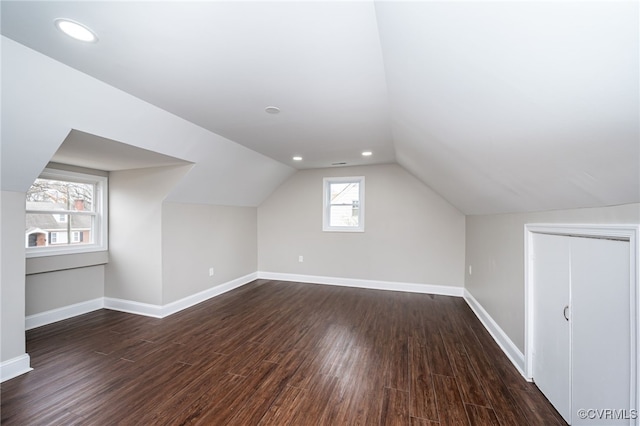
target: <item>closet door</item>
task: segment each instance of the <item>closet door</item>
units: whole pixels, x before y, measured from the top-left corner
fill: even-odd
[[[533,238],[533,380],[567,422],[573,425],[630,425],[632,359],[631,336],[631,316],[633,300],[630,283],[630,242],[612,239],[535,234]],[[586,418],[581,418],[579,410],[586,414]]]
[[[573,424],[629,425],[629,419],[614,417],[629,415],[630,404],[631,356],[630,338],[631,334],[631,304],[629,266],[629,242],[606,239],[584,238],[571,238],[572,341],[572,364]],[[581,419],[575,414],[578,409],[619,410],[615,413],[602,414],[596,419]]]
[[[571,352],[570,319],[570,259],[571,247],[569,238],[555,235],[535,234],[533,238],[533,264],[534,294],[533,317],[534,325],[533,376],[536,384],[567,422],[571,423],[571,382],[570,369]]]

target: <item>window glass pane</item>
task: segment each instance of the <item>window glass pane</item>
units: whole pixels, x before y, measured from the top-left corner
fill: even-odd
[[[330,211],[330,226],[350,226],[357,227],[359,223],[358,222],[358,217],[357,210],[355,214],[354,213],[352,206],[349,205],[345,206],[331,206]]]
[[[95,218],[91,215],[66,215],[35,213],[26,213],[26,247],[39,247],[56,246],[72,244],[76,245],[81,244],[93,244],[92,225]],[[66,219],[60,220],[61,216]]]
[[[340,227],[358,227],[359,205],[359,183],[354,182],[348,183],[330,183],[330,212],[329,225]]]
[[[48,241],[46,233],[41,231],[36,231],[27,235],[27,247],[42,247],[46,246]]]
[[[84,211],[92,211],[95,190],[93,184],[73,182],[38,178],[27,192],[26,203],[27,210],[48,210],[52,211],[61,210]]]
[[[72,237],[71,242],[75,244],[88,244],[93,243],[92,235],[91,231],[93,227],[94,217],[89,215],[71,215],[71,223],[70,232],[72,233]],[[73,238],[73,234],[74,232],[77,236],[75,240]]]
[[[330,185],[331,199],[331,204],[347,204],[351,205],[355,201],[359,201],[359,184],[355,182],[351,183],[333,183]]]
[[[66,231],[58,231],[54,232],[50,232],[50,238],[49,245],[60,244],[67,244],[68,240]]]

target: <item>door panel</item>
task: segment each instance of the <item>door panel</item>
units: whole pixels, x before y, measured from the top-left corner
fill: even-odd
[[[570,240],[563,236],[540,234],[533,234],[533,275],[534,285],[533,300],[534,341],[533,364],[533,376],[536,384],[567,422],[571,422],[571,417],[570,336],[570,325],[564,316],[564,307],[570,305]]]
[[[573,371],[572,388],[574,409],[613,409],[630,411],[630,333],[630,321],[631,307],[629,265],[629,242],[603,239],[585,238],[571,238],[572,343],[572,367]],[[603,418],[582,420],[574,414],[574,424],[620,425],[629,423],[628,419]]]

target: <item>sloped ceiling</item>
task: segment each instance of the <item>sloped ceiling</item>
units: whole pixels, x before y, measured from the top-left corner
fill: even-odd
[[[72,130],[57,150],[51,160],[61,164],[84,167],[106,171],[114,171],[183,165],[187,165],[191,163],[176,158],[111,140],[76,130]]]
[[[563,208],[621,204],[640,199],[640,155],[639,128],[638,3],[608,2],[506,2],[476,2],[380,3],[376,7],[387,76],[392,124],[397,161],[467,214],[547,210]]]
[[[325,167],[344,162],[351,165],[398,162],[466,214],[480,214],[612,205],[640,201],[638,2],[519,2],[452,1],[398,2],[43,2],[3,0],[2,5],[2,32],[5,36],[272,159],[295,168]],[[84,44],[69,39],[55,29],[53,21],[62,16],[84,23],[98,33],[99,43]],[[263,111],[269,105],[280,107],[281,113],[274,116]],[[374,152],[370,158],[360,156],[365,149]],[[303,156],[303,162],[293,162],[293,155]]]

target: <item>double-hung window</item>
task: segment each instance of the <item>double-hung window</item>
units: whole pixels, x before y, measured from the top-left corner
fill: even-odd
[[[338,177],[324,178],[323,231],[353,232],[364,232],[364,206],[365,182],[364,177]]]
[[[26,215],[25,244],[27,256],[33,257],[107,250],[107,214],[108,208],[107,204],[108,182],[107,177],[95,175],[47,168],[33,184],[27,193],[26,200]]]

